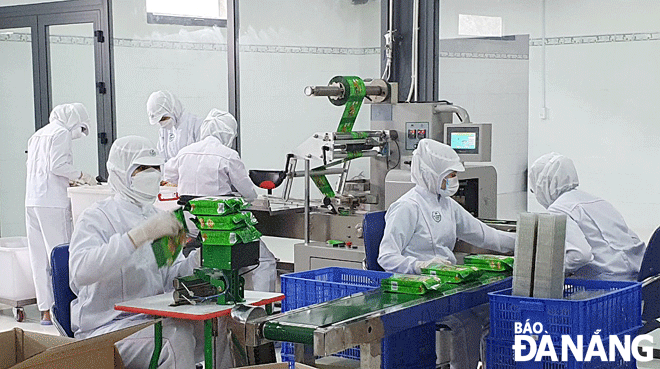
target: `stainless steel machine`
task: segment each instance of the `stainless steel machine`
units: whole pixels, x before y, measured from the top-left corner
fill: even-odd
[[[364,255],[361,227],[364,212],[386,210],[389,205],[414,185],[410,181],[410,161],[419,139],[428,138],[451,144],[463,159],[471,162],[490,161],[490,124],[472,124],[466,110],[447,101],[424,103],[398,103],[397,85],[378,80],[364,82],[356,77],[334,77],[327,86],[308,86],[304,92],[309,96],[326,96],[333,105],[346,106],[337,132],[317,132],[293,150],[283,174],[285,183],[282,199],[271,199],[272,205],[291,204],[286,211],[274,210],[270,207],[252,209],[260,224],[259,229],[265,235],[305,239],[306,243],[295,246],[295,271],[329,266],[360,267]],[[494,219],[497,215],[497,173],[492,165],[466,164],[466,171],[459,174],[460,189],[454,198],[476,217]],[[308,208],[303,201],[291,199],[290,194],[293,181],[306,176],[311,179],[325,197],[322,204],[314,204],[310,214],[304,214]],[[352,124],[363,100],[372,106],[370,131],[351,131]],[[370,160],[370,178],[357,181],[347,181],[351,160]],[[332,187],[325,175],[339,174],[339,181]],[[347,243],[344,247],[328,244],[327,240],[340,240]],[[297,162],[305,162],[306,171],[297,170]],[[454,124],[454,115],[461,121]],[[309,185],[305,197],[309,198]]]

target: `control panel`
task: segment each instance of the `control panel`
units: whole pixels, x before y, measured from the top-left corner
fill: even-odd
[[[405,143],[406,150],[412,150],[416,149],[418,144],[421,139],[429,137],[429,122],[406,122],[406,126]]]

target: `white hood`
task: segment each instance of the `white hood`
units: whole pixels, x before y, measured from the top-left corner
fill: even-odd
[[[62,104],[55,107],[52,111],[49,117],[49,123],[58,123],[71,132],[75,129],[81,126],[85,127],[85,132],[89,132],[89,125],[90,121],[88,113],[83,104],[79,103],[73,103],[69,104]]]
[[[127,136],[118,139],[114,142],[111,148],[107,165],[109,175],[108,182],[113,191],[124,197],[136,205],[140,205],[140,194],[131,188],[131,175],[136,168],[141,165],[156,166],[162,166],[165,160],[157,153],[156,148],[148,139],[137,136]]]
[[[203,122],[200,131],[200,135],[201,141],[207,137],[211,136],[215,137],[221,141],[223,145],[230,147],[237,133],[237,123],[234,117],[229,113],[214,108],[209,113]]]
[[[412,182],[435,194],[439,194],[439,187],[443,178],[453,171],[462,172],[465,170],[456,152],[449,146],[431,139],[423,139],[418,142],[418,147],[414,150],[411,167],[411,174]]]
[[[176,96],[170,92],[165,90],[157,91],[151,94],[147,102],[147,111],[150,123],[150,124],[155,125],[159,123],[163,116],[167,115],[174,119],[175,123],[179,121],[183,110],[182,104]]]
[[[577,187],[579,183],[577,172],[571,159],[555,152],[551,152],[540,157],[535,161],[529,169],[529,185],[541,205],[547,208],[560,196],[564,193]]]

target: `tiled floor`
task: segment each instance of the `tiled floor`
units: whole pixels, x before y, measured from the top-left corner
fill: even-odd
[[[15,319],[13,315],[12,308],[9,306],[0,304],[0,331],[5,331],[13,329],[14,327],[18,327],[24,330],[37,332],[55,335],[59,335],[59,333],[53,325],[49,326],[44,326],[40,325],[40,315],[36,305],[25,306],[25,313],[26,316],[24,321],[19,323]]]

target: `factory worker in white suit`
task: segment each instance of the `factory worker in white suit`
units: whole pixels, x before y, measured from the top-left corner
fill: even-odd
[[[50,114],[49,123],[32,135],[28,142],[28,150],[25,207],[26,205],[26,227],[29,251],[36,293],[38,307],[42,314],[42,324],[51,324],[49,310],[54,302],[51,283],[49,275],[51,250],[56,246],[69,242],[72,229],[72,221],[70,201],[67,196],[67,189],[71,180],[96,185],[95,179],[90,175],[77,170],[73,165],[72,140],[86,136],[89,131],[89,116],[84,106],[79,103],[57,105]]]
[[[166,161],[175,156],[183,147],[200,140],[199,132],[202,121],[202,119],[184,110],[180,101],[175,95],[167,90],[153,92],[147,102],[147,113],[151,124],[160,126],[157,146],[159,153],[163,156]]]
[[[476,246],[500,252],[513,252],[515,241],[515,234],[496,230],[476,219],[454,200],[450,198],[459,189],[457,172],[465,170],[457,154],[449,146],[430,139],[422,139],[413,153],[411,172],[412,181],[416,186],[391,205],[385,216],[386,225],[380,247],[378,262],[385,271],[410,274],[419,274],[423,268],[434,262],[454,265],[456,261],[453,251],[457,238]],[[487,304],[477,308],[454,315],[441,322],[452,328],[452,350],[451,369],[465,368],[474,369],[479,361],[479,349],[483,326],[488,320]]]
[[[237,152],[230,148],[237,134],[237,122],[231,114],[217,109],[212,109],[204,121],[201,128],[201,141],[190,145],[182,149],[177,156],[166,163],[164,173],[164,180],[171,183],[177,184],[179,195],[204,196],[220,196],[232,194],[232,186],[248,201],[252,201],[258,198],[253,183],[250,179],[247,171]],[[274,291],[276,276],[276,258],[261,241],[259,267],[252,272],[245,275],[246,281],[246,289],[252,289],[260,291]]]
[[[577,172],[572,161],[563,155],[552,152],[544,155],[537,159],[529,169],[530,187],[538,202],[551,213],[567,215],[566,240],[565,271],[578,278],[610,280],[636,280],[639,271],[646,246],[628,226],[620,213],[607,201],[577,189],[579,184]]]
[[[171,266],[158,267],[150,244],[156,239],[177,234],[182,226],[172,213],[159,211],[153,205],[159,192],[160,170],[163,160],[157,153],[154,145],[145,138],[133,136],[117,139],[111,148],[107,165],[109,174],[108,181],[114,196],[94,204],[83,212],[76,224],[69,249],[70,287],[77,297],[71,304],[71,324],[76,338],[82,339],[99,335],[152,320],[148,315],[116,311],[114,305],[121,302],[173,291],[174,277],[191,275],[194,268],[199,266],[197,251],[192,251],[186,259],[181,253]],[[194,368],[196,362],[203,360],[203,323],[168,318],[163,321],[163,348],[160,355],[159,368]],[[150,327],[134,334],[117,343],[117,347],[127,368],[147,368],[153,351],[154,330]],[[231,367],[231,356],[224,358],[230,350],[217,350],[222,357],[218,359],[219,367]],[[219,319],[220,331],[225,332],[225,320]],[[220,346],[226,345],[225,336],[219,334]]]

